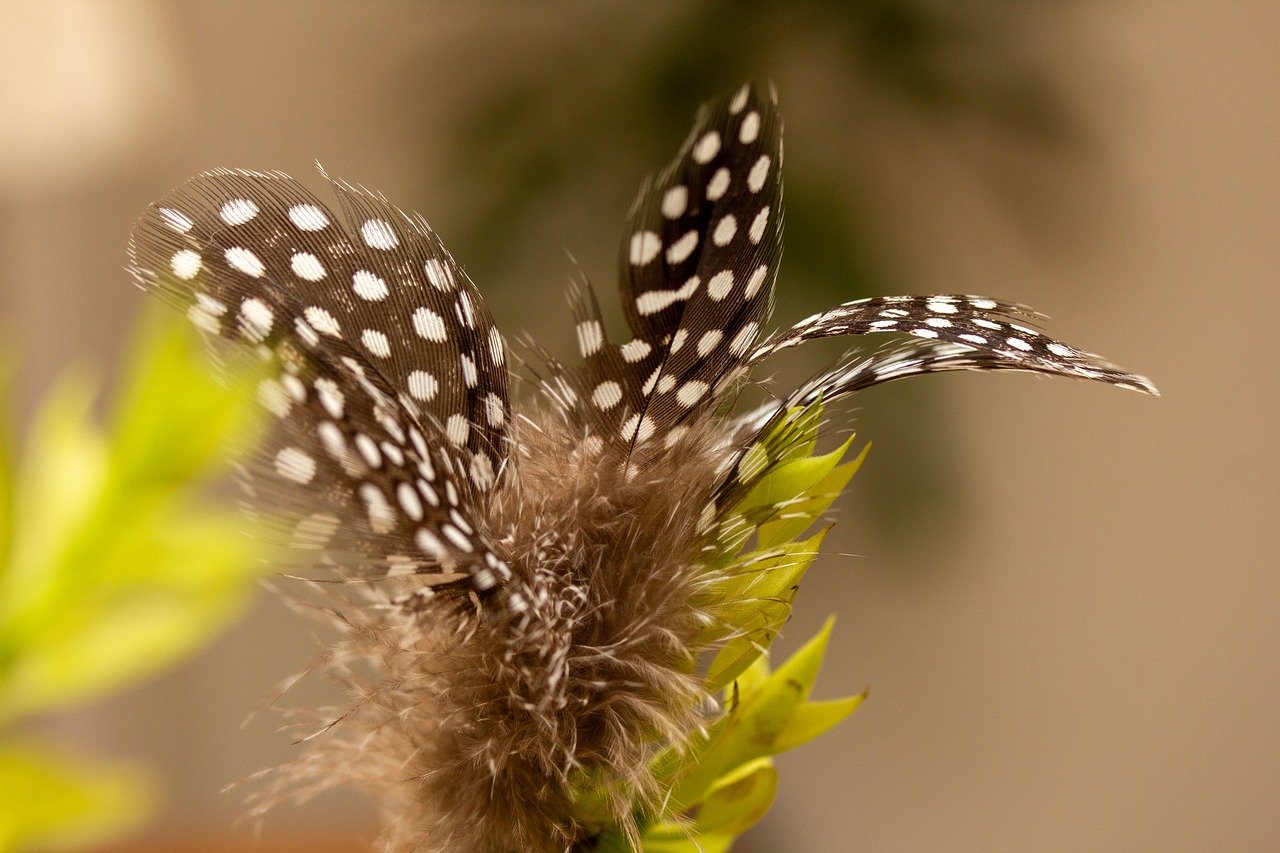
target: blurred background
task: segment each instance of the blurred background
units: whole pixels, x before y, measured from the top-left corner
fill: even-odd
[[[809,574],[780,652],[789,651],[832,611],[840,616],[818,693],[835,697],[869,685],[872,697],[852,719],[818,742],[783,757],[776,807],[738,846],[747,851],[1070,849],[1275,849],[1280,798],[1280,559],[1276,369],[1269,349],[1280,314],[1280,4],[1257,2],[1108,3],[893,0],[774,2],[193,2],[13,0],[0,7],[0,333],[15,421],[28,426],[58,375],[78,364],[111,382],[149,305],[122,270],[129,226],[145,205],[195,172],[215,166],[286,170],[317,186],[312,162],[425,215],[478,283],[508,338],[525,328],[561,354],[572,339],[561,292],[572,270],[567,250],[607,296],[623,217],[640,179],[675,153],[698,103],[752,76],[776,81],[787,123],[787,243],[776,320],[786,324],[835,302],[875,293],[975,292],[1029,304],[1055,317],[1050,332],[1154,378],[1165,396],[1157,401],[1088,384],[1007,375],[931,377],[858,394],[847,418],[875,447],[843,506],[826,555]],[[198,655],[119,694],[25,720],[22,730],[78,754],[133,760],[155,771],[158,802],[150,823],[100,850],[360,850],[373,832],[372,813],[358,798],[335,795],[237,826],[243,795],[222,788],[294,753],[270,712],[243,724],[317,649],[312,626],[249,583],[241,617]],[[817,348],[777,370],[783,385],[836,353]]]

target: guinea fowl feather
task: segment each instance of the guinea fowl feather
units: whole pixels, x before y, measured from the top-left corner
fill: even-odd
[[[1018,370],[1094,380],[1154,394],[1152,383],[1041,334],[1029,309],[975,295],[892,296],[851,302],[770,335],[767,330],[782,249],[782,124],[773,87],[749,84],[705,106],[673,162],[645,183],[625,223],[619,261],[621,300],[629,331],[619,344],[611,339],[594,292],[579,286],[571,295],[580,362],[568,366],[546,357],[538,370],[542,401],[511,400],[511,358],[479,291],[424,221],[363,190],[335,180],[336,209],[281,172],[218,170],[198,176],[148,209],[130,240],[131,269],[139,285],[173,304],[223,347],[257,354],[269,368],[257,396],[274,418],[271,435],[245,467],[249,502],[275,521],[300,563],[336,578],[311,605],[339,634],[317,666],[345,686],[348,705],[316,712],[298,758],[267,776],[257,808],[341,786],[365,790],[384,816],[382,844],[391,850],[510,851],[589,850],[606,826],[637,843],[645,820],[673,795],[654,758],[696,742],[722,714],[706,678],[706,662],[720,647],[755,636],[727,620],[714,595],[737,595],[739,604],[770,597],[742,577],[793,571],[802,558],[765,549],[728,572],[725,559],[774,522],[808,518],[815,498],[766,494],[768,465],[811,451],[793,421],[822,402],[904,376],[956,370]],[[768,356],[815,338],[880,333],[906,335],[901,345],[853,354],[749,416],[732,415],[737,389]]]

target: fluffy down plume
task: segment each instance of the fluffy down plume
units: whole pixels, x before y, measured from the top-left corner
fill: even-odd
[[[506,347],[478,291],[423,220],[362,189],[331,180],[339,205],[330,206],[284,174],[221,170],[200,175],[149,208],[130,241],[131,270],[140,285],[179,307],[206,335],[265,360],[270,374],[258,390],[277,427],[244,471],[250,503],[276,522],[300,563],[341,579],[316,606],[342,634],[321,664],[350,690],[351,705],[328,713],[298,760],[272,774],[260,805],[349,784],[368,791],[384,814],[387,849],[459,851],[589,850],[610,826],[637,845],[644,823],[672,794],[662,759],[697,743],[722,715],[712,692],[772,639],[776,618],[753,630],[739,616],[766,599],[783,600],[817,547],[788,544],[812,521],[813,498],[778,490],[771,473],[813,450],[794,425],[816,414],[821,402],[899,377],[950,370],[1018,370],[1085,378],[1155,394],[1150,382],[1040,334],[1028,309],[983,297],[956,295],[888,297],[851,302],[766,337],[782,237],[781,125],[772,88],[748,85],[704,107],[674,162],[645,183],[627,221],[619,258],[621,299],[630,334],[613,343],[589,287],[575,289],[573,303],[581,362],[567,367],[545,357],[541,401],[510,401]],[[852,352],[834,367],[754,413],[732,417],[735,391],[758,362],[809,339],[872,333],[902,335],[893,348]],[[745,648],[742,665],[706,665],[712,652]],[[809,485],[820,490],[836,476],[836,456]],[[751,578],[769,573],[787,581],[766,594]]]

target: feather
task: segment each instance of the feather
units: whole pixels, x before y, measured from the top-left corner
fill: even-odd
[[[903,376],[954,370],[1020,370],[1084,378],[1155,394],[1153,384],[1033,330],[1029,309],[976,296],[883,297],[841,305],[760,341],[771,312],[782,244],[782,125],[773,88],[749,84],[705,106],[675,160],[643,186],[625,225],[618,271],[627,342],[612,343],[594,292],[584,283],[570,293],[581,362],[567,367],[547,357],[540,384],[546,405],[511,401],[507,349],[478,291],[426,223],[366,191],[332,180],[339,213],[284,174],[222,170],[201,175],[148,209],[130,240],[131,269],[139,285],[177,306],[220,347],[261,357],[271,369],[258,397],[276,417],[274,431],[246,471],[249,502],[273,517],[304,563],[346,583],[323,585],[311,608],[341,635],[316,665],[347,687],[349,706],[315,715],[300,757],[269,775],[255,801],[258,810],[343,785],[366,790],[384,814],[383,845],[390,850],[519,851],[586,850],[607,826],[638,842],[641,817],[660,812],[670,792],[653,759],[695,743],[717,716],[704,665],[720,647],[767,642],[790,608],[778,589],[765,633],[730,625],[726,611],[759,603],[732,563],[759,527],[801,501],[805,522],[835,495],[773,492],[768,473],[811,453],[820,402]],[[911,335],[911,342],[849,356],[770,405],[736,419],[730,415],[738,384],[765,358],[810,339],[884,332]],[[768,565],[796,579],[813,553],[764,550],[743,557],[746,572]],[[814,486],[853,474],[835,454],[808,467]]]

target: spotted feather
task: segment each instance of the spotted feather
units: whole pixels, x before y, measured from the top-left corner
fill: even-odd
[[[1049,337],[1029,325],[1041,316],[1026,307],[979,296],[949,295],[877,297],[851,302],[812,316],[773,336],[753,350],[748,360],[754,364],[778,352],[808,340],[839,336],[895,332],[960,347],[953,352],[978,351],[983,355],[972,358],[970,369],[1015,369],[1104,381],[1154,394],[1154,386],[1143,377],[1121,371],[1091,355]],[[867,372],[897,379],[903,359],[896,355],[892,358],[868,359]],[[919,373],[932,372],[935,360],[923,355],[915,366]],[[936,364],[955,364],[950,356]],[[993,367],[1006,362],[1010,367]],[[924,353],[935,352],[926,347]]]
[[[469,577],[478,590],[494,588],[508,571],[483,531],[484,494],[493,487],[506,459],[507,385],[504,347],[479,294],[425,223],[372,195],[335,181],[342,216],[284,174],[221,170],[199,176],[151,207],[134,230],[130,251],[132,272],[140,285],[179,305],[203,332],[260,354],[274,373],[260,386],[259,399],[278,419],[278,428],[249,468],[251,496],[291,529],[294,543],[338,566],[385,572],[436,575],[435,581]]]
[[[773,287],[781,251],[781,124],[773,88],[748,85],[704,107],[673,163],[645,183],[626,221],[619,262],[622,306],[633,338],[618,346],[608,342],[598,305],[590,294],[575,299],[577,329],[584,365],[573,378],[577,397],[576,416],[588,429],[600,431],[610,443],[630,447],[658,438],[670,438],[672,430],[706,410],[733,379],[771,311]]]
[[[507,532],[486,530],[489,495],[503,488],[512,422],[505,346],[479,293],[425,222],[370,193],[333,180],[341,216],[285,174],[222,170],[201,175],[150,209],[133,233],[132,266],[138,282],[180,306],[202,330],[260,353],[277,373],[263,383],[260,398],[281,425],[252,468],[255,500],[289,519],[295,540],[331,564],[469,578],[474,589],[490,590],[510,575],[497,545],[519,548]],[[782,125],[773,88],[749,84],[703,107],[673,162],[644,184],[627,219],[619,259],[620,292],[630,338],[619,345],[610,339],[596,295],[585,283],[570,294],[581,364],[567,370],[551,359],[542,387],[591,454],[611,447],[629,456],[640,445],[670,446],[714,408],[729,406],[736,382],[769,356],[814,338],[899,332],[922,340],[849,358],[736,424],[729,442],[744,448],[785,409],[906,376],[954,370],[1021,370],[1091,379],[1154,393],[1151,383],[1038,332],[1031,310],[983,297],[955,295],[880,297],[847,303],[759,341],[770,314],[782,243]]]
[[[644,185],[626,223],[619,264],[621,298],[629,333],[624,343],[611,341],[594,291],[582,282],[571,293],[580,363],[565,367],[530,342],[547,367],[538,384],[552,405],[510,407],[506,349],[480,295],[426,224],[371,193],[334,181],[335,209],[281,173],[218,171],[200,176],[149,209],[134,231],[130,262],[138,283],[178,306],[224,349],[261,357],[269,369],[258,396],[276,427],[247,467],[250,502],[284,523],[300,563],[380,582],[372,589],[335,588],[343,636],[327,664],[355,693],[351,707],[282,776],[269,801],[292,799],[347,782],[369,789],[387,817],[387,849],[496,851],[590,849],[604,834],[640,847],[637,815],[660,816],[671,780],[660,757],[679,753],[707,733],[711,690],[696,662],[744,637],[749,623],[724,624],[732,611],[754,621],[760,590],[745,566],[775,559],[772,549],[731,560],[769,516],[807,518],[769,475],[794,462],[809,473],[819,402],[907,376],[958,370],[1026,371],[1088,379],[1154,394],[1151,382],[1043,335],[1031,310],[982,297],[950,295],[881,297],[848,303],[766,335],[782,246],[782,125],[772,87],[747,85],[705,106],[674,161]],[[896,333],[888,346],[858,350],[752,414],[732,417],[738,382],[770,357],[812,339]],[[574,801],[585,778],[609,793],[583,812]],[[356,662],[371,663],[376,675],[368,685],[350,676]],[[457,607],[461,595],[475,596],[479,609]]]

